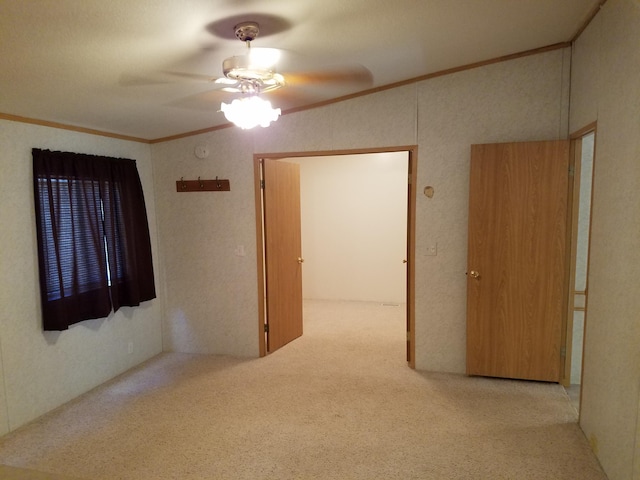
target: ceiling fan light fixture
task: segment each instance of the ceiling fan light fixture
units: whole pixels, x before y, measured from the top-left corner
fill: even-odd
[[[274,109],[269,101],[263,99],[256,95],[252,95],[236,99],[229,104],[222,102],[221,109],[227,119],[231,122],[243,129],[251,129],[258,125],[264,128],[269,126],[273,122],[277,120],[281,113],[281,108]]]

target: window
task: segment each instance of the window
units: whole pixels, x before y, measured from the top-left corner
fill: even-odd
[[[105,317],[122,306],[134,306],[155,297],[155,291],[149,233],[143,192],[134,160],[33,149],[34,186],[43,326],[45,330],[63,330],[75,323],[88,319]]]

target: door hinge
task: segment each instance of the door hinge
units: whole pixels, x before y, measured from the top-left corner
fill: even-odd
[[[408,184],[411,185],[412,183],[412,176],[410,173],[408,176]]]
[[[575,167],[574,165],[570,165],[569,168],[569,176],[572,177],[574,176],[575,172]]]
[[[562,357],[566,357],[566,346],[562,346],[560,349],[560,356]]]
[[[264,331],[265,333],[269,333],[269,326],[268,324],[264,324]]]
[[[265,182],[266,181],[262,180],[260,182],[260,188],[263,189],[265,188]]]

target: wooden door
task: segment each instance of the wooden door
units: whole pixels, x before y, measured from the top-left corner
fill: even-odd
[[[275,160],[263,159],[264,190],[263,194],[265,245],[266,307],[267,337],[267,351],[272,352],[302,335],[303,331],[302,310],[302,269],[299,165]]]
[[[560,378],[562,325],[566,304],[566,253],[569,153],[569,141],[538,142],[473,145],[471,151],[467,285],[467,374],[558,382]]]

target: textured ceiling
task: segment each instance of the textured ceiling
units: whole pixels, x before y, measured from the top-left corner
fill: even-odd
[[[262,31],[252,46],[283,49],[287,56],[278,66],[281,71],[297,73],[287,87],[264,95],[283,111],[448,69],[571,40],[600,0],[258,0],[0,0],[0,113],[53,122],[146,139],[155,139],[225,124],[219,103],[235,98],[197,76],[221,77],[223,58],[244,53],[246,47],[234,37],[233,26],[242,21],[259,21]],[[371,73],[369,81],[323,82],[318,73],[328,73],[327,79],[334,79],[334,73],[364,69]],[[304,84],[304,78],[316,78],[316,83]]]

